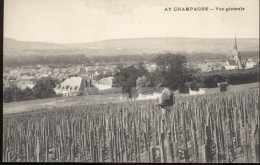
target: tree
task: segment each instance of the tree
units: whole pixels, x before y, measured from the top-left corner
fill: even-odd
[[[172,90],[178,90],[181,92],[186,91],[185,88],[186,88],[185,83],[189,80],[189,76],[188,71],[184,68],[183,64],[187,61],[185,56],[177,54],[175,55],[176,54],[166,53],[168,54],[158,55],[154,60],[154,62],[157,64],[158,70],[163,81],[163,85],[164,87],[168,87]]]
[[[138,77],[136,81],[136,86],[140,88],[142,87],[146,87],[147,85],[147,78],[144,76],[140,77]]]
[[[20,96],[21,91],[17,86],[13,85],[9,87],[3,89],[3,102],[5,103],[17,101],[19,94]]]
[[[57,96],[53,89],[54,88],[55,88],[58,82],[58,80],[56,80],[50,77],[45,77],[47,78],[43,78],[39,80],[38,80],[33,88],[34,95],[36,99],[48,98],[55,97]]]
[[[113,80],[113,84],[112,87],[122,87],[123,94],[124,93],[128,93],[130,98],[132,98],[133,91],[136,86],[136,82],[137,78],[142,76],[147,73],[147,69],[146,71],[145,68],[140,66],[140,63],[137,67],[133,66],[131,66],[124,68],[118,68],[119,70],[115,75]]]
[[[155,87],[159,85],[159,84],[163,82],[163,79],[162,79],[160,71],[158,69],[153,72],[151,72],[147,75],[146,80],[146,86],[149,87]]]
[[[33,99],[33,94],[31,89],[27,88],[24,90],[19,89],[16,85],[12,85],[12,86],[5,88],[4,87],[3,94],[3,102],[7,103],[10,102],[15,102],[20,101],[29,100]]]
[[[38,99],[55,97],[61,95],[56,95],[56,94],[53,89],[57,85],[58,81],[50,77],[46,77],[48,78],[43,78],[37,81],[35,86],[31,89],[27,87],[26,89],[22,90],[15,85],[9,86],[11,87],[4,88],[3,93],[3,102],[7,103],[9,102],[13,102],[29,100]]]
[[[27,87],[27,88],[23,90],[23,96],[22,100],[33,100],[34,99],[34,95],[33,90]]]

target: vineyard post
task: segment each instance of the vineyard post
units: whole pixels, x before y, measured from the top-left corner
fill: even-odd
[[[256,163],[259,162],[259,154],[260,156],[259,150],[259,146],[260,148],[259,143],[259,115],[258,117],[257,115],[256,120],[253,132],[254,134],[254,146],[253,146],[255,149],[255,153],[254,158],[255,156],[255,161]],[[255,114],[258,115],[258,112]]]
[[[39,162],[40,162],[40,145],[38,137],[36,139],[36,161]]]
[[[120,161],[123,162],[124,161],[123,158],[124,158],[123,155],[124,154],[123,145],[124,144],[122,135],[123,131],[123,130],[122,126],[123,122],[121,122],[120,134],[119,135],[120,139],[119,144],[120,142]]]
[[[237,116],[237,108],[235,105],[234,110],[234,126],[235,140],[235,147],[238,147],[238,130],[237,126],[238,122],[237,119],[238,121]]]
[[[247,145],[248,159],[248,163],[251,163],[252,161],[252,153],[251,146],[250,135],[248,130],[249,130],[250,123],[247,123],[246,126],[246,130],[248,131],[246,136],[247,136],[246,140],[247,139],[246,147]]]
[[[165,153],[164,144],[164,132],[161,132],[160,141],[160,147],[161,159],[161,163],[165,163],[166,162],[166,158],[164,157],[166,157]]]
[[[108,139],[109,155],[109,162],[113,162],[114,161],[113,157],[113,153],[112,140],[112,132],[110,131]]]
[[[214,133],[215,137],[216,149],[216,162],[219,163],[219,157],[220,153],[219,155],[220,151],[219,143],[219,139],[220,133],[219,135],[219,130],[218,125],[219,127],[218,114],[215,121],[215,129],[214,127],[215,131],[215,135]]]
[[[137,161],[137,143],[136,132],[135,121],[134,123],[134,127],[133,136],[133,140],[134,154],[134,159],[136,163]]]
[[[156,149],[153,145],[151,148],[151,153],[152,163],[156,163]]]
[[[168,131],[166,137],[166,146],[165,144],[166,152],[166,162],[168,163],[173,162],[172,152],[171,139],[171,135],[170,137],[171,133],[172,132]]]
[[[188,148],[187,142],[187,138],[186,135],[187,137],[186,130],[186,123],[185,114],[186,114],[184,110],[183,109],[182,116],[182,132],[184,147],[184,152],[185,162],[188,162],[189,161]]]
[[[198,162],[198,149],[196,137],[196,133],[194,124],[192,118],[191,120],[191,124],[192,138],[193,146],[194,154],[196,162]]]
[[[7,162],[11,162],[10,153],[11,152],[7,151]]]
[[[174,154],[174,163],[179,163],[180,159],[179,161],[179,141],[175,141],[173,144]]]
[[[260,155],[259,150],[260,146],[258,142],[258,144],[255,144],[254,148],[255,146],[255,156],[254,154],[255,158],[255,162],[253,163],[259,163],[259,153]]]
[[[145,151],[145,162],[150,162],[148,148],[147,141],[146,132],[144,132],[143,137],[144,135],[144,139]]]
[[[48,154],[49,148],[48,139],[48,135],[46,135],[46,142],[45,140],[46,148],[46,155],[45,153],[46,157],[46,162],[49,162],[49,152]]]
[[[140,161],[140,153],[141,155],[140,151],[141,153],[140,148],[140,137],[138,135],[137,140],[137,159],[139,163]]]
[[[126,162],[128,162],[128,158],[127,147],[127,140],[129,135],[127,135],[125,130],[123,130],[124,136],[123,135],[124,142],[124,146],[126,158]]]

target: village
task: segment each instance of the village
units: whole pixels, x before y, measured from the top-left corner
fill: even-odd
[[[23,90],[27,88],[32,89],[37,81],[43,77],[47,77],[49,76],[59,81],[59,85],[54,88],[55,94],[60,94],[65,97],[70,96],[83,96],[87,88],[94,87],[98,88],[99,91],[112,89],[113,77],[118,70],[118,65],[114,64],[106,64],[94,63],[96,64],[91,64],[56,66],[41,65],[33,66],[26,66],[14,68],[5,68],[3,75],[3,81],[4,87],[8,87],[14,85]],[[243,58],[243,57],[238,50],[237,43],[235,38],[234,50],[230,54],[230,59],[225,61],[223,59],[215,60],[206,60],[199,62],[188,62],[184,64],[187,69],[192,69],[198,72],[206,72],[228,70],[249,69],[254,68],[260,62],[256,60],[251,58],[247,59]],[[152,72],[156,70],[157,67],[155,63],[144,63],[143,65],[148,72]],[[125,64],[121,67],[127,67],[131,65],[129,65]]]

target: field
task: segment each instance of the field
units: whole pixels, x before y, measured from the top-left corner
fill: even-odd
[[[93,96],[94,95],[87,97],[84,96],[72,97],[65,98],[67,97],[60,97],[45,99],[32,100],[8,103],[3,103],[3,114],[7,114],[25,112],[34,111],[39,109],[43,109],[48,110],[57,109],[68,106],[96,104],[101,104],[114,103],[121,102],[126,100],[126,98],[122,98],[122,99],[117,95],[107,95]],[[232,92],[249,89],[259,89],[259,82],[255,82],[257,83],[252,83],[236,85],[231,85],[227,87],[227,92]],[[215,88],[200,88],[204,90],[205,90],[205,94],[209,94],[220,93],[220,91],[219,87]]]
[[[40,109],[36,111],[10,114],[3,115],[3,161],[12,162],[234,162],[259,162],[259,88],[255,89],[250,89],[234,92],[219,93],[194,96],[176,96],[175,105],[171,108],[171,112],[165,116],[162,116],[160,109],[155,106],[156,100],[138,101],[119,103],[112,103],[100,105],[76,105],[64,107],[57,107],[53,110]]]
[[[50,110],[56,109],[69,106],[81,105],[98,104],[103,104],[121,102],[126,100],[125,98],[121,97],[122,95],[113,94],[111,95],[95,95],[87,96],[67,97],[59,97],[44,99],[33,100],[16,102],[8,103],[4,103],[3,106],[3,114],[19,113],[24,112],[34,111],[40,109],[45,109],[45,111]]]

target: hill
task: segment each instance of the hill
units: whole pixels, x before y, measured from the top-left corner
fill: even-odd
[[[19,41],[14,39],[8,38],[4,38],[4,56],[21,55],[40,55],[44,56],[55,55],[75,55],[82,54],[88,56],[111,56],[118,55],[141,54],[148,54],[168,52],[185,52],[189,54],[194,52],[199,53],[229,54],[232,52],[234,44],[234,39],[219,39],[211,38],[213,39],[197,38],[151,38],[121,39],[107,40],[99,42],[88,43],[72,44],[63,44],[40,42],[35,42]],[[238,46],[239,51],[259,51],[259,39],[251,39],[237,38]]]

